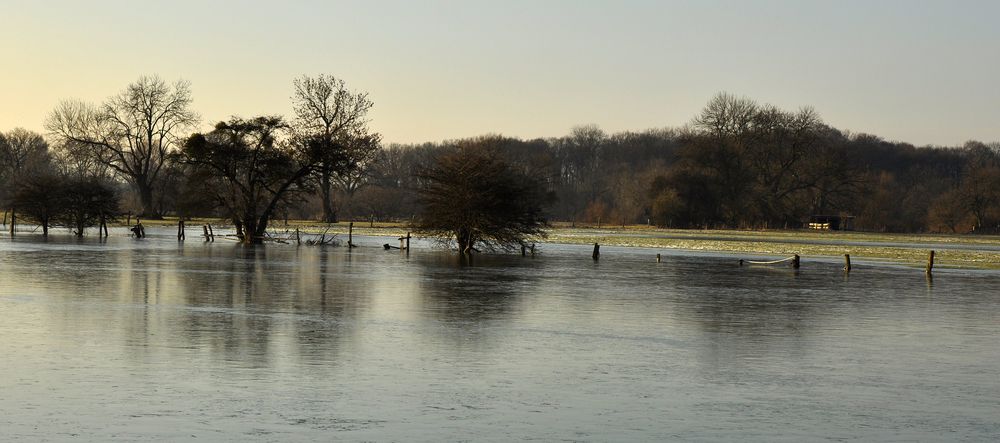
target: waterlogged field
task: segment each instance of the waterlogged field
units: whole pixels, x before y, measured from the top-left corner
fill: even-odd
[[[644,226],[601,228],[575,228],[560,224],[550,230],[545,242],[571,244],[592,244],[695,251],[728,252],[744,257],[769,256],[786,257],[797,253],[807,260],[814,257],[840,257],[849,253],[854,260],[872,260],[924,267],[930,250],[936,250],[935,267],[1000,269],[1000,236],[867,233],[863,232],[821,231],[800,230],[792,231],[692,230],[660,229]],[[276,232],[287,233],[297,228],[304,232],[336,234],[346,239],[348,228],[346,223],[321,226],[303,222],[294,222],[289,225],[276,227]],[[353,231],[359,234],[397,237],[406,235],[408,229],[403,225],[357,223]]]
[[[3,441],[706,441],[997,441],[1000,437],[1000,271],[944,268],[929,279],[915,267],[861,258],[848,276],[837,256],[806,257],[798,271],[782,266],[738,266],[735,259],[765,253],[754,249],[734,254],[666,248],[615,247],[611,238],[632,239],[628,231],[564,231],[580,243],[602,242],[600,261],[590,259],[590,245],[544,244],[536,257],[478,255],[469,262],[417,240],[409,254],[381,249],[395,238],[358,235],[355,249],[274,244],[248,248],[221,238],[210,244],[197,239],[201,226],[190,226],[187,242],[179,243],[172,228],[148,227],[149,239],[135,240],[118,228],[107,241],[58,235],[46,239],[26,233],[0,239],[0,436]],[[702,240],[669,238],[679,233],[658,232],[664,242]],[[736,232],[722,234],[721,242],[740,242]],[[869,238],[840,237],[835,241],[864,242]],[[798,244],[777,233],[776,243]]]

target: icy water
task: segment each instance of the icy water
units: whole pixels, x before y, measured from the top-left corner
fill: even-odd
[[[847,278],[836,261],[804,260],[802,269],[737,266],[735,256],[602,247],[602,259],[594,263],[588,247],[545,245],[537,258],[478,256],[470,266],[450,254],[417,244],[409,256],[378,247],[389,239],[363,238],[359,249],[282,246],[245,248],[226,241],[177,243],[168,230],[149,230],[155,236],[142,240],[114,236],[105,242],[56,236],[47,241],[28,234],[0,240],[0,441],[855,441],[1000,441],[1000,272],[942,270],[929,282],[918,268],[860,262]]]

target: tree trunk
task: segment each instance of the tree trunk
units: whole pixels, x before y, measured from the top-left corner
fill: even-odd
[[[259,244],[263,244],[269,220],[269,215],[263,215],[258,218],[248,218],[243,224],[243,229],[244,235],[241,242],[247,245]]]
[[[149,219],[163,219],[156,211],[153,196],[153,188],[151,183],[148,183],[143,180],[136,180],[136,188],[139,194],[140,200],[142,207],[142,213],[138,216]]]
[[[253,233],[251,239],[250,244],[263,244],[266,233],[266,231],[269,221],[268,215],[262,215],[259,220],[257,220],[255,228],[247,231]]]
[[[330,174],[326,173],[323,173],[320,181],[320,193],[322,201],[323,215],[323,222],[328,223],[337,223],[337,214],[333,207],[332,196],[332,184]]]

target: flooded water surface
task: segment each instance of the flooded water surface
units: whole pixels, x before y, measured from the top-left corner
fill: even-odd
[[[995,441],[1000,439],[1000,272],[941,270],[930,282],[919,268],[860,262],[847,277],[838,262],[805,259],[799,272],[783,267],[739,267],[735,256],[602,247],[601,261],[592,261],[588,247],[544,245],[539,257],[479,256],[469,263],[418,242],[409,256],[380,248],[385,238],[362,238],[360,249],[283,245],[247,248],[226,241],[177,243],[165,229],[148,238],[73,239],[65,236],[0,238],[0,440],[49,441],[514,441],[749,441],[858,440],[897,441]]]

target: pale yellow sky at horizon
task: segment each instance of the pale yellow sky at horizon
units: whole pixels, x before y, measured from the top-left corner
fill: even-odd
[[[203,129],[232,115],[291,114],[292,80],[302,75],[334,74],[373,98],[372,129],[382,133],[386,142],[421,143],[496,133],[524,138],[562,136],[578,124],[596,124],[608,132],[682,126],[690,121],[713,95],[723,90],[788,109],[812,105],[832,127],[920,145],[960,145],[967,140],[1000,141],[1000,57],[1000,32],[991,22],[1000,12],[1000,2],[843,2],[828,4],[783,1],[729,2],[594,1],[488,2],[474,1],[392,2],[199,2],[187,0],[166,4],[117,1],[35,3],[4,0],[0,28],[4,68],[0,73],[0,132],[20,127],[42,132],[45,117],[64,98],[98,103],[143,75],[157,74],[168,81],[184,78],[192,83],[195,110],[203,116]]]

